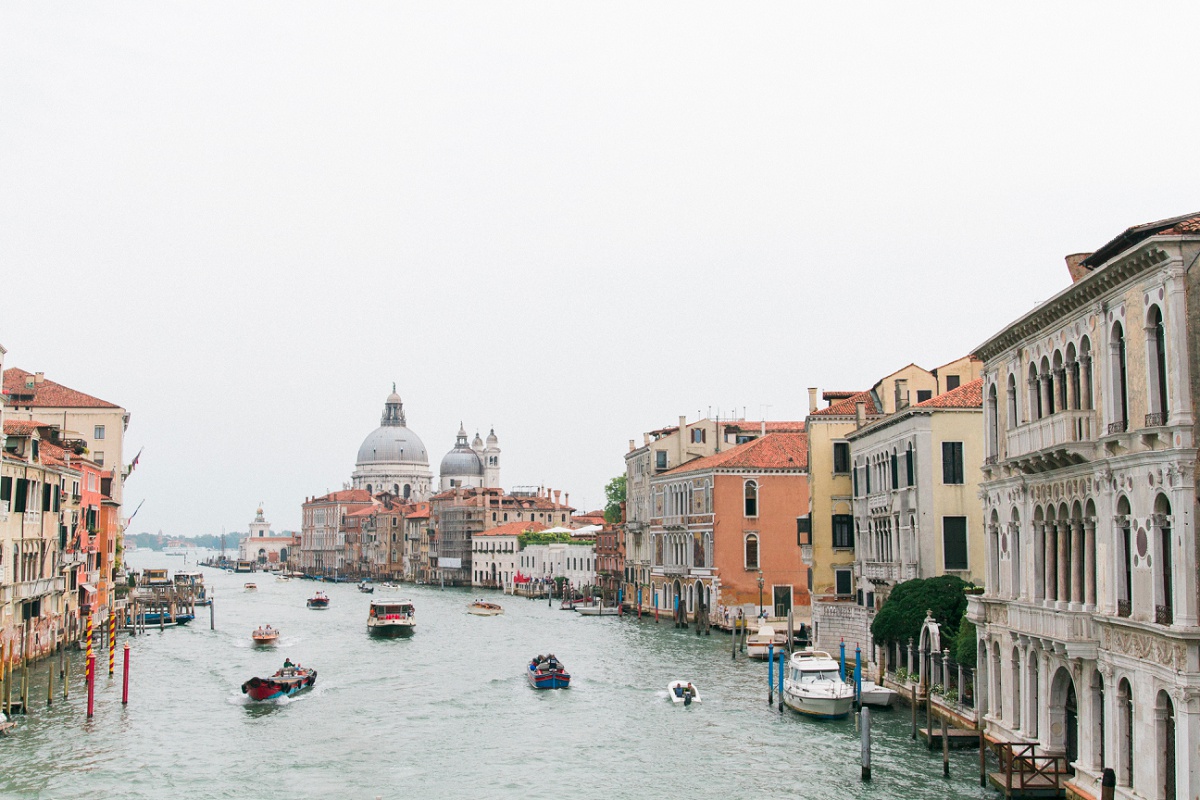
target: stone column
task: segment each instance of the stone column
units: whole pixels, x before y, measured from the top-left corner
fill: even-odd
[[[1095,518],[1089,518],[1083,521],[1084,533],[1084,596],[1085,610],[1094,611],[1096,607],[1096,551],[1095,534],[1096,522]]]
[[[1044,556],[1043,560],[1044,570],[1044,600],[1046,604],[1052,604],[1056,596],[1055,584],[1056,576],[1056,553],[1055,528],[1054,523],[1048,522],[1043,524],[1044,532]]]
[[[1072,537],[1071,560],[1071,610],[1081,610],[1084,602],[1084,590],[1083,586],[1084,568],[1083,537],[1083,524],[1081,519],[1071,519],[1070,524]]]
[[[1056,595],[1057,607],[1065,608],[1070,597],[1068,545],[1070,530],[1068,523],[1064,520],[1056,521],[1057,559],[1057,574]]]
[[[1032,551],[1033,559],[1033,568],[1031,572],[1031,600],[1040,601],[1045,598],[1046,528],[1044,522],[1037,521],[1033,522],[1034,538]],[[1042,583],[1039,589],[1039,579]]]

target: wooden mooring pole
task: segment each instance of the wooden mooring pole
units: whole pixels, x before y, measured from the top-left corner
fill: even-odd
[[[869,708],[863,707],[859,711],[860,721],[861,749],[861,781],[867,781],[871,780],[871,738],[870,727],[871,721]]]
[[[943,761],[943,776],[948,778],[950,776],[949,757],[949,741],[947,715],[943,713],[941,717],[941,730]]]

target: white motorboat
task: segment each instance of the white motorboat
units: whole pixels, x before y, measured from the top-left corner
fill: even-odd
[[[368,620],[367,624],[369,633],[382,636],[411,636],[415,631],[415,609],[411,600],[373,600],[370,605]]]
[[[777,658],[781,648],[787,645],[785,633],[775,631],[771,625],[762,625],[757,632],[746,638],[746,652],[749,657],[760,659],[767,659],[771,653],[773,644],[775,658]]]
[[[898,692],[865,679],[861,681],[860,698],[861,705],[883,708],[892,707]]]
[[[585,603],[587,604],[576,605],[574,610],[581,615],[586,616],[617,615],[619,610],[617,606],[605,606],[600,603]]]
[[[822,719],[838,719],[849,715],[855,696],[855,688],[840,677],[838,663],[828,653],[811,649],[793,653],[784,678],[784,703],[797,712]]]
[[[668,697],[674,705],[688,705],[701,702],[700,694],[694,684],[688,681],[678,681],[673,681],[668,684]]]
[[[495,616],[503,614],[504,610],[502,606],[498,604],[489,602],[480,599],[472,602],[468,607],[468,613],[478,616]]]

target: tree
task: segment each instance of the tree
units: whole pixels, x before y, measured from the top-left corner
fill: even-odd
[[[621,475],[609,481],[605,488],[606,502],[604,516],[607,523],[614,524],[621,522],[622,515],[621,506],[626,500],[626,475]]]
[[[954,638],[967,605],[965,590],[968,584],[958,577],[947,575],[925,579],[915,579],[898,584],[892,591],[872,622],[871,633],[877,643],[899,643],[906,646],[909,639],[919,643],[920,631],[927,612],[932,612],[932,617],[940,626],[941,640],[948,644]]]
[[[977,645],[976,626],[968,619],[963,618],[961,622],[955,638],[954,649],[954,658],[957,663],[974,668],[977,661]]]

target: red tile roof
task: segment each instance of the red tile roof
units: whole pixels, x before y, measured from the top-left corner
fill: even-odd
[[[725,426],[728,431],[743,431],[749,433],[760,433],[765,425],[766,433],[800,433],[805,431],[804,421],[776,421],[756,422],[744,421],[730,423]]]
[[[347,514],[347,517],[363,517],[372,516],[379,512],[382,507],[378,505],[373,505],[352,511]]]
[[[8,435],[24,436],[28,436],[38,428],[43,427],[48,427],[47,423],[31,420],[5,420],[3,424],[3,432]]]
[[[324,496],[318,497],[314,497],[311,502],[364,502],[368,503],[372,502],[372,497],[366,490],[360,489],[351,489],[332,492]]]
[[[807,469],[807,433],[770,433],[764,436],[715,455],[694,460],[661,474],[668,475],[713,469]]]
[[[516,521],[501,525],[495,528],[473,534],[473,536],[515,536],[528,531],[539,531],[543,530],[547,527],[540,523],[532,521]]]
[[[983,379],[981,378],[962,385],[957,388],[915,405],[914,408],[982,408],[983,403],[982,394]]]
[[[822,398],[828,402],[846,399],[858,393],[857,391],[840,391],[830,390],[822,393]]]
[[[853,394],[825,408],[813,412],[808,416],[854,416],[856,412],[856,405],[860,402],[865,403],[866,414],[873,415],[878,413],[870,392],[865,391]]]
[[[27,381],[34,381],[34,374],[14,367],[3,371],[3,390],[11,405],[39,407],[79,407],[102,408],[121,408],[113,404],[46,379],[39,383],[34,382],[31,388],[26,387]]]
[[[406,518],[413,519],[429,518],[430,510],[430,504],[427,502],[422,502],[415,505],[413,511],[405,514]]]

